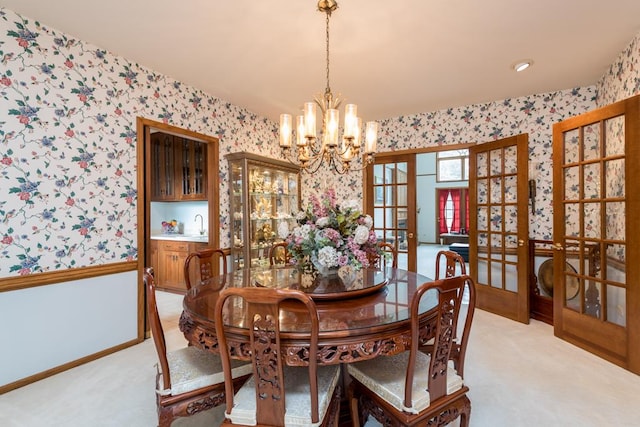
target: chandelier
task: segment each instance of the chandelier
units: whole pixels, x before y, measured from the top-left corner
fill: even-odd
[[[342,138],[339,137],[339,108],[342,102],[339,94],[335,99],[330,89],[329,78],[329,24],[331,13],[336,10],[338,6],[336,0],[318,0],[317,10],[326,14],[326,88],[323,95],[317,95],[313,102],[304,103],[302,114],[297,116],[295,131],[295,149],[292,149],[293,135],[293,123],[291,114],[280,114],[280,146],[284,154],[291,162],[299,164],[303,171],[314,173],[325,162],[339,174],[343,174],[351,170],[361,170],[373,161],[377,142],[378,123],[373,121],[366,123],[364,135],[364,147],[362,147],[362,120],[357,115],[357,106],[353,104],[346,104],[344,122],[342,130]],[[317,134],[316,119],[317,106],[322,115],[322,126],[319,138]],[[361,165],[358,169],[353,164],[354,160]],[[362,151],[362,159],[357,158]]]

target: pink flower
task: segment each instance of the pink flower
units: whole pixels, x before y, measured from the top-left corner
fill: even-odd
[[[26,192],[20,192],[19,195],[20,200],[22,200],[26,201],[30,199],[30,193]]]
[[[13,243],[13,238],[10,236],[6,235],[2,238],[1,242],[2,244],[6,244],[8,245]]]
[[[79,164],[80,167],[84,169],[86,169],[88,165],[88,162],[86,161],[80,161]]]
[[[1,163],[8,166],[12,164],[12,159],[8,157],[4,157],[0,160],[0,164]]]
[[[73,137],[75,133],[74,132],[72,129],[68,129],[65,131],[65,135],[69,137]]]
[[[24,47],[22,48],[27,48],[29,44],[28,41],[21,38],[19,38],[18,41],[19,46]]]
[[[123,234],[121,230],[118,230],[116,233],[116,237],[122,237]]]
[[[73,68],[74,65],[72,61],[68,59],[63,63],[69,68]]]
[[[29,122],[29,118],[28,116],[20,115],[19,118],[19,122],[22,124],[28,124]]]
[[[0,78],[0,83],[6,86],[10,86],[11,84],[11,79],[6,76],[3,76],[1,80]]]
[[[69,197],[65,203],[65,204],[69,206],[73,206],[75,203],[73,199]]]
[[[80,228],[80,230],[79,230],[81,235],[84,236],[88,234],[88,229],[86,228]]]

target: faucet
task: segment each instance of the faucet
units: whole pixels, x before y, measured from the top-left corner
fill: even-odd
[[[197,222],[199,216],[200,218],[200,229],[199,231],[200,235],[204,235],[205,232],[203,224],[203,216],[200,214],[196,214],[195,217],[195,221]]]

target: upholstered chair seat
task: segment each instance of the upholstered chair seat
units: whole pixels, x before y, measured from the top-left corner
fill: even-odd
[[[222,367],[222,363],[219,355],[193,347],[187,347],[166,353],[171,375],[171,388],[164,390],[163,383],[163,373],[158,370],[157,393],[163,396],[183,394],[188,392],[224,382],[224,375]],[[252,367],[251,363],[232,360],[232,377],[237,378],[243,376],[252,374]]]
[[[285,426],[320,426],[324,420],[336,387],[340,378],[340,368],[338,364],[334,366],[318,366],[318,390],[319,422],[313,423],[311,419],[311,396],[308,372],[306,368],[284,366],[284,373],[286,394],[285,409]],[[246,425],[256,425],[256,400],[255,381],[252,376],[236,394],[234,400],[234,406],[230,414],[225,415],[233,424]]]
[[[408,364],[409,352],[405,352],[394,356],[382,357],[372,360],[355,363],[347,365],[348,372],[351,376],[370,389],[398,410],[410,413],[418,413],[430,406],[430,393],[423,385],[428,383],[430,356],[423,353],[417,353],[415,365],[415,373],[412,391],[412,407],[407,409],[403,403],[404,399],[406,372]],[[446,394],[451,394],[462,388],[463,381],[453,368],[448,367]]]
[[[169,427],[176,418],[190,416],[217,406],[224,402],[226,390],[226,379],[223,369],[223,364],[219,355],[191,346],[172,351],[168,351],[156,301],[156,290],[152,268],[147,268],[144,273],[143,280],[145,285],[148,316],[151,332],[158,356],[156,383],[156,400],[158,415],[158,422],[160,427]],[[238,389],[252,374],[252,364],[245,362],[234,361],[229,365],[230,390]]]

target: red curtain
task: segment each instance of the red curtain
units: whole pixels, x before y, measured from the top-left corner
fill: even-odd
[[[450,192],[452,198],[453,204],[453,219],[452,223],[451,232],[458,232],[460,229],[460,221],[459,217],[460,207],[461,189],[451,189]]]
[[[446,221],[445,210],[446,202],[449,194],[449,190],[440,190],[439,193],[439,234],[443,234],[448,232]]]
[[[465,192],[465,229],[467,234],[469,233],[469,229],[470,225],[469,220],[469,193],[468,188]]]

